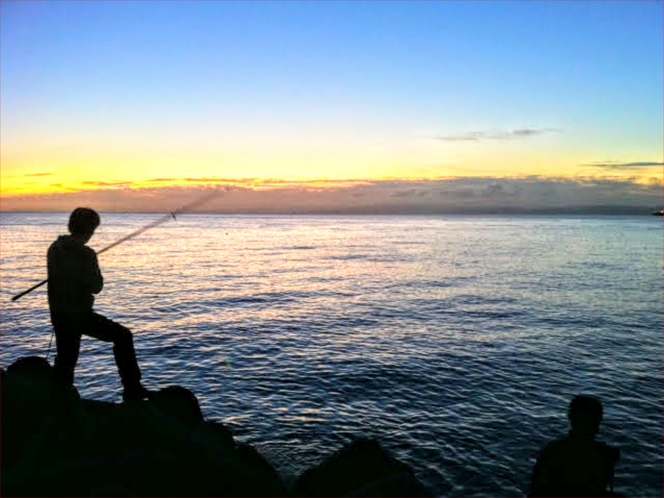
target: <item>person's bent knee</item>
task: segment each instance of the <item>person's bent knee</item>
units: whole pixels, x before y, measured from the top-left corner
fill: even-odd
[[[115,332],[114,337],[115,335],[114,342],[117,344],[133,344],[133,335],[131,331],[127,328],[123,326],[118,326]]]

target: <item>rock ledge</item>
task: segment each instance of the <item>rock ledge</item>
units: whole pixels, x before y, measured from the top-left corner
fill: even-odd
[[[287,487],[271,464],[253,447],[235,442],[230,430],[218,422],[204,421],[196,395],[181,386],[170,386],[155,392],[149,401],[120,404],[81,399],[76,389],[66,390],[54,382],[50,365],[44,358],[32,356],[18,359],[1,375],[2,447],[0,492],[1,496],[123,496],[187,496],[434,496],[415,477],[411,468],[386,453],[375,440],[358,440],[341,449],[313,468],[306,470],[291,487]]]

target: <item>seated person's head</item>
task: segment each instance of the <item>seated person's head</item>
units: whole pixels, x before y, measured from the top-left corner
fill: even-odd
[[[594,437],[598,433],[603,414],[603,408],[601,402],[596,398],[592,396],[582,395],[577,395],[572,400],[569,406],[568,416],[573,433],[585,436]]]
[[[83,208],[79,207],[72,212],[69,219],[68,228],[72,235],[82,237],[87,241],[93,234],[95,230],[100,224],[100,217],[95,211],[89,208]]]

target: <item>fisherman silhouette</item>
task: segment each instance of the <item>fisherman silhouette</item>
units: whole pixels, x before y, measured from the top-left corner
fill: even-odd
[[[124,387],[123,401],[139,400],[147,397],[149,392],[141,383],[141,373],[137,362],[131,330],[93,311],[94,294],[98,294],[103,288],[103,279],[95,251],[86,245],[101,222],[99,215],[92,209],[78,207],[71,213],[68,225],[70,235],[59,236],[50,246],[47,253],[48,275],[48,297],[51,320],[55,332],[57,353],[54,364],[54,372],[56,379],[67,386],[73,386],[75,367],[78,359],[82,334],[114,344],[113,350],[116,364]]]
[[[550,497],[591,496],[619,496],[613,493],[613,481],[614,467],[619,458],[620,451],[604,443],[595,441],[603,415],[602,403],[594,396],[578,395],[573,398],[569,406],[568,417],[571,427],[568,435],[547,444],[540,452],[533,470],[530,490],[528,496]]]

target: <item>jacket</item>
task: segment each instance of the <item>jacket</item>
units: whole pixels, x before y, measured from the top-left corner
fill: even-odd
[[[47,255],[48,279],[48,298],[51,315],[91,313],[94,302],[94,295],[100,292],[103,287],[103,278],[98,263],[97,256],[94,250],[78,241],[68,234],[59,237],[49,247]]]

